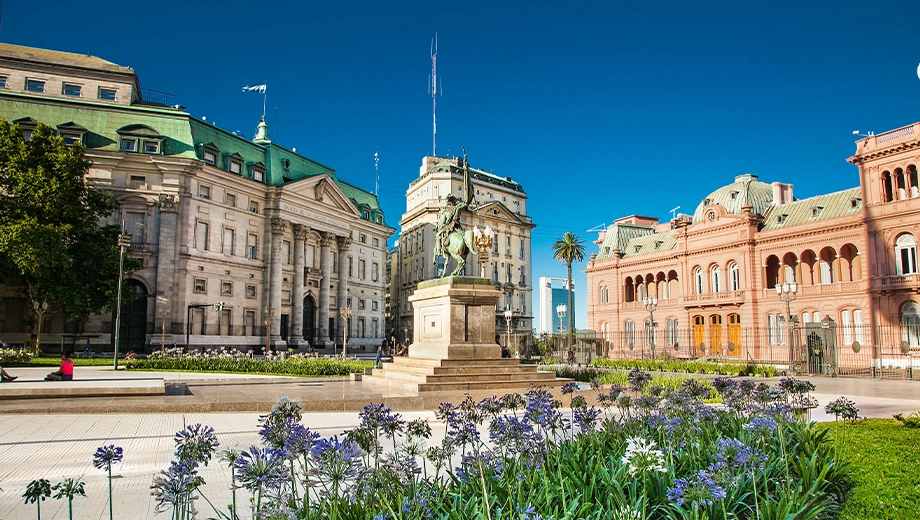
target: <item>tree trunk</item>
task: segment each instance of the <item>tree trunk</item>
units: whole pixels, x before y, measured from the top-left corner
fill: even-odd
[[[574,346],[574,329],[573,325],[574,321],[573,310],[572,276],[572,265],[571,260],[567,262],[567,279],[568,301],[568,318],[569,336],[568,347],[571,348]]]

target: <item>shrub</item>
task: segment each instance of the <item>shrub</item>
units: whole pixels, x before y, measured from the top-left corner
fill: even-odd
[[[4,365],[8,366],[11,365],[26,364],[32,359],[33,355],[31,350],[24,349],[0,348],[0,365]]]
[[[920,412],[915,411],[906,417],[899,413],[892,416],[904,426],[908,428],[920,428]]]
[[[774,377],[777,373],[775,367],[768,365],[762,365],[750,362],[743,363],[739,362],[730,362],[722,363],[691,360],[657,359],[617,359],[597,358],[591,363],[592,367],[625,370],[637,369],[648,371],[662,371],[686,373],[736,375]]]
[[[182,371],[269,374],[314,377],[319,376],[346,376],[352,373],[359,373],[374,366],[372,361],[344,360],[337,358],[323,358],[301,355],[293,355],[284,359],[276,355],[271,355],[264,359],[255,359],[250,356],[251,352],[221,349],[186,354],[181,349],[169,349],[164,353],[155,352],[145,359],[127,360],[125,364],[127,369],[132,370]]]

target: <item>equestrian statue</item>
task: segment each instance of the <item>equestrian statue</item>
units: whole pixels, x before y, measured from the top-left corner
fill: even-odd
[[[464,230],[460,221],[462,210],[469,208],[473,199],[473,189],[469,174],[469,169],[464,149],[464,169],[463,200],[459,199],[452,194],[447,194],[445,206],[439,210],[438,216],[434,254],[434,264],[437,265],[439,255],[444,258],[444,269],[440,278],[447,277],[447,267],[451,258],[457,261],[457,267],[448,276],[456,276],[462,273],[466,264],[466,258],[470,253],[477,254],[473,244],[473,230]]]

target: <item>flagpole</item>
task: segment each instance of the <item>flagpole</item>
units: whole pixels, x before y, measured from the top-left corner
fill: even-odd
[[[263,92],[263,112],[262,119],[264,120],[266,112],[267,96],[267,84],[265,84],[265,89]]]

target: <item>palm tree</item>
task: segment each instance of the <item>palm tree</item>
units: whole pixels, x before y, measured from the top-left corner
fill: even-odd
[[[585,255],[585,251],[584,242],[578,237],[571,232],[565,232],[552,246],[555,259],[565,264],[567,268],[568,312],[569,345],[572,345],[574,336],[573,317],[572,268],[572,263],[584,261]]]

